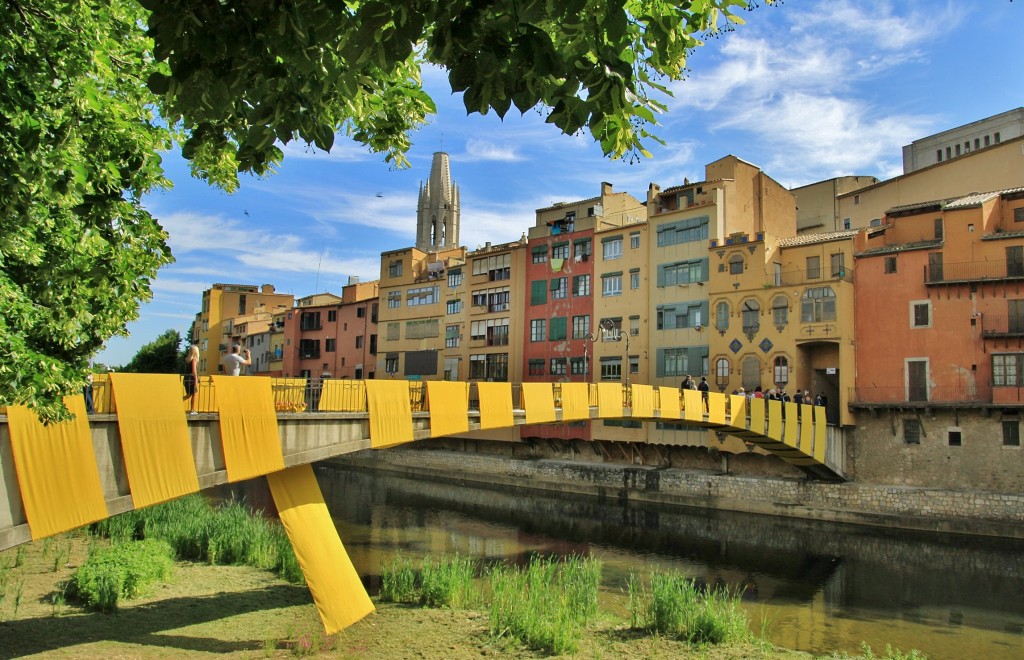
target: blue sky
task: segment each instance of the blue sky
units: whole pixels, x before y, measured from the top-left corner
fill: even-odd
[[[696,50],[690,58],[691,77],[675,85],[657,133],[667,145],[649,144],[654,157],[634,164],[605,159],[589,134],[563,136],[535,110],[520,116],[466,116],[460,95],[452,95],[442,71],[424,71],[424,84],[437,103],[438,113],[413,138],[409,169],[398,171],[340,135],[330,155],[292,144],[278,173],[265,179],[245,178],[239,191],[230,196],[191,178],[180,156],[168,153],[163,162],[175,188],[148,197],[145,204],[166,227],[177,262],[162,269],[153,284],[154,299],[142,307],[139,320],[129,325],[130,337],[113,337],[95,360],[111,365],[124,364],[143,345],[171,327],[186,336],[204,290],[214,283],[274,284],[278,290],[300,297],[323,291],[339,292],[351,274],[370,281],[378,276],[380,252],[413,245],[418,185],[427,179],[433,152],[444,150],[451,156],[453,179],[461,186],[461,242],[469,247],[518,239],[534,223],[534,211],[556,202],[596,197],[604,180],[642,200],[651,181],[665,187],[703,178],[704,165],[730,153],[754,163],[785,186],[793,187],[848,173],[890,178],[902,172],[901,146],[927,135],[1024,105],[1024,56],[1020,48],[1024,17],[1024,2],[1005,0],[787,0],[783,5],[741,14],[747,23]]]

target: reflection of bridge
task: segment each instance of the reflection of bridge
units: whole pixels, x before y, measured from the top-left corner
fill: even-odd
[[[66,399],[75,421],[45,426],[23,407],[11,407],[0,429],[0,549],[69,530],[133,508],[141,508],[217,485],[266,475],[281,518],[328,632],[341,630],[373,609],[341,543],[308,464],[366,448],[380,449],[412,441],[529,424],[552,424],[599,419],[628,419],[686,423],[739,437],[820,478],[835,479],[823,408],[710,393],[705,403],[700,392],[635,384],[627,388],[619,383],[523,383],[515,406],[511,383],[374,381],[325,381],[314,415],[277,412],[304,408],[305,380],[214,376],[202,391],[199,415],[184,415],[180,377],[171,375],[111,374],[109,388],[97,397],[99,414],[86,416],[81,396]]]

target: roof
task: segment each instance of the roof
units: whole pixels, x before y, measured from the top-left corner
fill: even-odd
[[[857,234],[859,230],[846,230],[842,231],[824,233],[799,235],[794,237],[780,239],[778,243],[778,247],[793,247],[834,241],[849,238]]]
[[[869,248],[855,254],[854,257],[865,257],[914,250],[929,249],[942,246],[944,240],[940,239],[930,239],[930,240],[906,243],[892,244]]]
[[[943,208],[947,209],[964,208],[979,205],[989,200],[1003,195],[1024,192],[1024,187],[1019,187],[1005,190],[980,193],[974,193],[950,201],[945,204]]]

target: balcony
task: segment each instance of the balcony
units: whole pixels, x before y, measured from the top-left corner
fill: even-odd
[[[299,359],[320,359],[320,349],[314,350],[299,350]]]
[[[850,388],[849,404],[851,408],[925,408],[948,407],[976,407],[980,404],[993,404],[993,387],[989,384],[973,386],[968,385],[956,386],[934,386],[923,388],[909,388],[905,385],[882,387],[858,387]]]
[[[300,331],[317,331],[322,329],[322,325],[319,321],[311,322],[305,322],[305,321],[300,324]]]
[[[930,264],[924,267],[924,280],[926,285],[958,284],[991,281],[1017,281],[1024,280],[1024,261],[1016,260],[991,260],[944,264]]]
[[[829,283],[839,281],[853,283],[854,277],[852,268],[845,267],[834,272],[828,268],[823,268],[816,271],[799,270],[776,273],[765,283],[765,288],[780,287],[786,287]]]
[[[980,323],[982,330],[982,336],[986,338],[1019,338],[1024,337],[1024,316],[1018,315],[986,315],[981,316]]]

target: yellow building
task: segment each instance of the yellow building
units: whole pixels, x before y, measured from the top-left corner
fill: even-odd
[[[260,306],[273,313],[282,308],[291,309],[295,297],[290,294],[277,294],[273,285],[265,284],[261,287],[256,285],[228,284],[217,283],[203,292],[201,312],[196,315],[191,334],[192,343],[198,346],[200,351],[199,374],[204,375],[219,373],[221,359],[227,352],[234,341],[232,319],[252,313]]]
[[[824,233],[851,229],[852,220],[848,218],[840,220],[838,196],[857,191],[880,182],[875,176],[857,176],[853,175],[833,178],[791,189],[791,193],[796,197],[797,213],[797,233]]]

